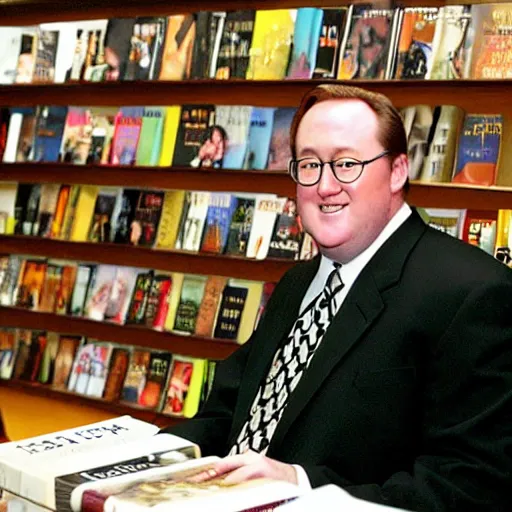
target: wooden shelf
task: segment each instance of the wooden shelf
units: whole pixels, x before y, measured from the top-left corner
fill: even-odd
[[[227,170],[207,170],[182,168],[83,166],[61,163],[30,163],[0,164],[0,181],[8,182],[39,183],[49,182],[54,183],[80,184],[85,183],[103,186],[117,186],[164,189],[203,190],[229,192],[274,193],[284,196],[295,197],[296,186],[286,172]],[[408,200],[412,205],[424,207],[465,208],[489,210],[512,208],[512,188],[498,187],[479,187],[467,185],[457,185],[448,183],[436,184],[413,182],[410,189]],[[164,261],[169,253],[165,252],[160,261]],[[269,270],[273,272],[274,264],[266,261],[270,265]],[[285,267],[279,267],[276,272],[283,272]],[[97,251],[100,246],[96,243],[93,250]],[[215,264],[223,265],[218,257]],[[232,260],[225,264],[230,268]],[[251,268],[255,268],[255,262],[251,262]],[[238,260],[233,268],[239,265]]]
[[[0,251],[4,254],[15,254],[41,256],[53,258],[109,264],[150,268],[158,270],[171,271],[195,274],[213,274],[237,278],[276,282],[296,262],[276,259],[256,260],[246,258],[173,251],[167,251],[117,244],[82,243],[54,240],[39,237],[11,236],[0,235]]]
[[[78,335],[122,344],[170,351],[175,354],[179,354],[196,357],[221,360],[233,353],[240,346],[235,343],[229,341],[173,334],[169,332],[160,332],[142,327],[112,324],[104,322],[98,322],[87,319],[32,311],[19,308],[0,307],[0,326],[33,329],[38,329],[73,335]]]
[[[139,406],[126,404],[119,402],[109,402],[104,400],[66,391],[62,391],[51,388],[50,386],[35,382],[31,382],[19,380],[0,380],[0,386],[17,390],[28,394],[51,398],[80,405],[93,407],[99,409],[105,410],[111,413],[120,415],[129,415],[154,424],[161,427],[173,425],[186,420],[183,418],[173,417],[145,409]]]
[[[221,105],[289,106],[296,108],[305,93],[320,83],[343,83],[333,80],[287,80],[279,81],[198,79],[185,81],[173,81],[75,83],[39,85],[27,84],[0,86],[0,106],[58,105],[110,106],[117,105],[154,105],[215,103]],[[344,83],[359,86],[386,94],[397,107],[420,104],[437,105],[457,105],[468,111],[474,111],[476,106],[479,113],[493,113],[512,114],[512,103],[508,100],[512,87],[512,80],[468,80],[448,81],[426,80],[354,80]]]

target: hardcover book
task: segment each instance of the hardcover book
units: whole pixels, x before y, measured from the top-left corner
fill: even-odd
[[[59,346],[59,335],[54,332],[46,332],[46,345],[43,351],[38,373],[37,380],[38,381],[43,384],[47,384],[53,380],[55,360]]]
[[[425,208],[424,211],[426,212],[428,220],[428,225],[440,231],[448,234],[456,238],[462,239],[464,219],[466,214],[466,210],[458,209]]]
[[[85,393],[88,396],[99,398],[103,396],[105,386],[112,352],[112,345],[107,343],[93,342],[93,348],[90,361],[89,372],[88,370],[89,376]]]
[[[106,310],[109,304],[110,298],[115,284],[118,267],[113,265],[106,265],[102,264],[97,266],[97,270],[95,273],[94,285],[89,289],[86,304],[84,308],[84,316],[90,319],[100,321],[104,319]]]
[[[237,256],[245,256],[248,248],[249,238],[253,222],[256,199],[256,197],[235,196],[236,204],[231,218],[227,240],[225,254]]]
[[[134,349],[131,354],[129,365],[124,382],[121,396],[122,400],[133,403],[139,403],[141,393],[145,386],[150,363],[151,352],[148,350],[138,349]]]
[[[144,322],[147,327],[150,328],[161,331],[164,329],[165,323],[169,310],[170,299],[173,289],[173,279],[171,275],[161,274],[156,274],[153,279],[150,286],[147,303],[144,316]]]
[[[168,374],[171,364],[172,354],[167,352],[158,352],[154,351],[151,354],[147,378],[138,403],[142,407],[155,410],[159,410],[162,401]]]
[[[114,213],[117,203],[121,201],[120,197],[122,193],[122,189],[113,187],[105,187],[100,189],[96,199],[90,228],[88,236],[88,241],[99,243],[107,242],[111,242],[113,238],[114,226]]]
[[[36,311],[38,310],[41,295],[46,273],[47,264],[45,260],[37,260],[29,259],[24,261],[17,288],[16,306]]]
[[[282,213],[278,215],[274,226],[274,230],[269,244],[268,257],[291,259],[295,260],[298,259],[303,236],[303,229],[297,211],[295,200],[289,198],[285,204]]]
[[[55,310],[57,298],[57,293],[60,287],[61,283],[63,269],[62,265],[49,261],[46,267],[46,272],[41,294],[39,305],[39,311],[53,313]]]
[[[195,252],[199,251],[208,208],[210,192],[191,191],[187,191],[185,197],[183,209],[175,248]]]
[[[37,229],[36,229],[34,234],[40,237],[50,237],[54,217],[57,205],[57,202],[60,190],[60,185],[51,183],[42,183],[40,191],[40,198],[36,224]]]
[[[59,32],[52,30],[45,30],[39,29],[37,37],[35,63],[33,75],[32,79],[32,83],[54,83],[56,71],[55,69],[57,52],[59,41]]]
[[[159,162],[163,135],[165,110],[164,107],[144,107],[141,129],[136,154],[136,165],[141,166],[157,166]]]
[[[137,276],[126,318],[126,324],[143,324],[144,322],[147,305],[152,282],[154,277],[154,271],[149,271],[147,272],[139,272]]]
[[[247,144],[246,153],[243,164],[243,169],[256,170],[266,170],[273,128],[275,108],[271,107],[253,107],[251,114],[250,125]]]
[[[61,106],[52,106],[50,107],[41,107],[38,114],[35,128],[34,145],[32,160],[38,162],[58,162],[67,113],[67,107]]]
[[[105,311],[104,316],[104,320],[119,324],[124,324],[128,309],[135,285],[140,269],[132,267],[120,266],[116,270],[115,278]]]
[[[115,228],[115,233],[114,242],[117,243],[126,244],[130,243],[130,236],[132,223],[135,218],[135,214],[140,196],[141,196],[142,191],[138,189],[125,188],[122,193],[120,209]]]
[[[14,329],[9,329],[3,328],[0,332],[0,379],[7,380],[11,378],[13,372],[17,351],[17,346],[16,333]]]
[[[176,416],[183,416],[186,401],[191,383],[192,376],[194,372],[194,363],[193,359],[180,356],[173,356],[172,363],[169,372],[169,380],[161,413]]]
[[[209,202],[201,244],[200,251],[218,254],[223,253],[225,248],[230,227],[231,220],[236,204],[236,199],[232,194],[226,193],[221,193],[211,192],[209,198]]]
[[[134,165],[136,160],[136,156],[143,119],[144,107],[122,107],[116,116],[110,163],[114,165]]]
[[[206,282],[206,276],[192,275],[185,275],[181,289],[180,299],[175,318],[173,330],[192,335],[195,331],[196,320],[203,295]]]
[[[198,311],[195,327],[195,334],[199,336],[212,337],[216,321],[218,309],[223,290],[227,282],[227,278],[219,276],[209,276],[205,284],[203,296]]]
[[[133,219],[130,226],[130,243],[133,245],[138,245],[146,247],[152,247],[155,242],[164,201],[164,191],[150,191],[142,190],[139,195]]]
[[[21,47],[22,27],[11,27],[7,26],[0,28],[0,39],[2,40],[2,44],[0,48],[0,84],[5,85],[11,84],[14,82],[16,75],[16,68]]]
[[[78,264],[75,283],[73,288],[69,310],[72,316],[82,316],[87,295],[89,284],[93,275],[93,267],[89,265]]]
[[[79,336],[61,335],[59,341],[59,345],[57,353],[55,357],[54,370],[53,377],[51,381],[52,385],[55,389],[62,390],[67,389],[68,380],[71,372],[77,351],[83,339]]]
[[[296,112],[296,108],[286,107],[281,108],[277,108],[274,113],[272,132],[268,156],[267,170],[276,170],[283,171],[288,168],[288,163],[292,156],[290,148],[290,127],[294,116]]]
[[[130,348],[114,347],[112,350],[110,361],[110,366],[105,384],[103,395],[103,400],[110,401],[118,400],[120,396],[128,368],[130,357]]]
[[[247,288],[238,287],[227,285],[224,288],[215,327],[214,338],[233,340],[237,340],[242,314],[247,296],[248,292]]]
[[[495,211],[488,211],[468,210],[466,213],[462,230],[462,239],[468,243],[482,249],[490,255],[494,255],[495,249],[497,222],[498,213]]]
[[[21,45],[17,62],[15,79],[15,83],[22,84],[27,84],[32,82],[33,75],[34,71],[37,48],[37,37],[38,27],[22,26]]]

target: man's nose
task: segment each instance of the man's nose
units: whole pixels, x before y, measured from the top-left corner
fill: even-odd
[[[338,194],[342,190],[343,186],[342,183],[337,180],[330,164],[325,161],[322,165],[322,171],[320,180],[317,186],[317,190],[319,195],[323,197],[326,196]]]

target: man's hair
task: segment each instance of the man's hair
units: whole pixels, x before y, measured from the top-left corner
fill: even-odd
[[[383,148],[389,152],[391,159],[403,153],[407,156],[407,137],[401,115],[385,95],[353,86],[328,84],[322,84],[309,91],[303,98],[291,124],[290,141],[292,158],[296,158],[296,137],[299,125],[306,112],[316,104],[324,101],[338,99],[356,99],[364,102],[374,111],[378,119],[378,131],[377,136]],[[404,186],[404,193],[410,188],[408,178]]]

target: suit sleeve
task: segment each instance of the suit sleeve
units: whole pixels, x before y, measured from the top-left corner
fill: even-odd
[[[510,511],[510,486],[512,474],[512,285],[510,280],[501,283],[487,284],[469,293],[431,355],[423,390],[424,407],[415,460],[410,470],[390,475],[386,481],[357,485],[342,478],[344,468],[304,466],[313,487],[334,482],[356,497],[409,510],[426,511]]]

